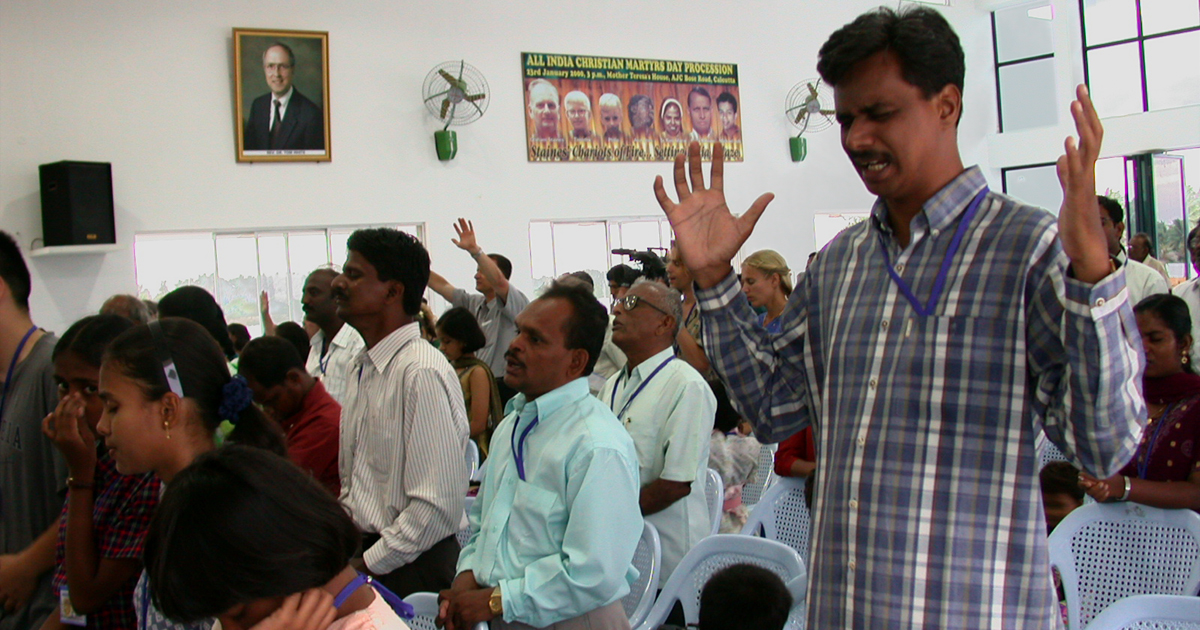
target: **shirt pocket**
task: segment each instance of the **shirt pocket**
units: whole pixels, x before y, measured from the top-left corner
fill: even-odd
[[[521,480],[517,480],[508,526],[509,539],[518,553],[523,556],[540,556],[560,551],[563,534],[562,518],[564,510],[557,494],[528,482]]]

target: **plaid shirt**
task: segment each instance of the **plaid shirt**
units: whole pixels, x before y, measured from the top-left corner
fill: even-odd
[[[105,451],[97,460],[95,472],[96,495],[93,513],[93,527],[98,557],[102,559],[142,559],[143,543],[160,497],[160,480],[152,473],[141,475],[121,475],[112,459]],[[120,587],[113,596],[97,610],[87,615],[87,628],[99,630],[128,630],[138,627],[132,597],[138,578],[136,573]],[[67,585],[65,558],[66,524],[70,499],[69,495],[62,512],[56,547],[56,571],[52,582],[56,592]]]
[[[810,628],[1040,628],[1057,627],[1034,439],[1040,429],[1072,459],[1102,478],[1116,471],[1133,453],[1145,413],[1141,392],[1142,349],[1121,270],[1092,286],[1069,278],[1054,216],[993,192],[986,195],[953,260],[942,297],[929,317],[919,316],[886,271],[882,247],[918,299],[926,301],[967,204],[986,184],[978,168],[970,168],[932,197],[911,223],[911,243],[902,250],[891,232],[883,202],[877,200],[870,219],[843,231],[821,254],[783,312],[783,334],[771,337],[757,323],[732,274],[715,287],[699,292],[708,354],[761,439],[778,442],[812,423],[816,431],[818,461],[808,599]]]

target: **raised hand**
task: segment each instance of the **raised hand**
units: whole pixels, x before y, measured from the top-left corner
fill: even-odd
[[[94,472],[96,461],[96,437],[87,423],[83,398],[77,392],[62,398],[54,411],[44,418],[42,428],[44,433],[62,454],[73,477],[90,479]]]
[[[269,297],[267,291],[262,291],[260,295],[260,313],[269,313],[270,304],[269,303]]]
[[[676,157],[674,168],[674,182],[679,201],[674,203],[664,188],[662,176],[656,177],[654,187],[656,197],[675,231],[677,245],[686,265],[701,288],[712,287],[731,272],[730,262],[747,239],[764,210],[774,197],[772,193],[762,194],[741,216],[734,216],[727,205],[723,190],[723,146],[719,143],[714,144],[712,161],[710,187],[705,187],[699,142],[692,142],[689,147],[686,160],[682,154]]]
[[[1070,110],[1074,119],[1079,139],[1068,137],[1065,141],[1065,153],[1057,160],[1057,172],[1063,192],[1063,201],[1059,216],[1059,236],[1064,250],[1070,259],[1074,276],[1083,282],[1096,283],[1111,272],[1107,241],[1101,225],[1100,210],[1096,199],[1095,168],[1103,135],[1103,128],[1085,85],[1079,85],[1076,91],[1077,99],[1071,103]]]
[[[469,253],[473,253],[478,247],[475,233],[472,222],[459,218],[457,223],[453,226],[458,238],[451,240],[453,244]]]

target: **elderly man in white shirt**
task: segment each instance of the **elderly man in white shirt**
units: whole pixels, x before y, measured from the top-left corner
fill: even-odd
[[[1101,211],[1101,221],[1108,243],[1110,255],[1125,268],[1126,282],[1131,305],[1135,305],[1150,295],[1170,293],[1170,287],[1160,274],[1147,266],[1128,257],[1121,243],[1121,236],[1125,233],[1124,212],[1119,202],[1109,197],[1096,195]]]
[[[1142,232],[1136,234],[1130,238],[1129,256],[1156,271],[1169,283],[1170,279],[1168,271],[1165,265],[1155,257],[1149,234]]]
[[[454,535],[462,526],[468,474],[464,461],[469,431],[461,387],[453,369],[441,353],[421,338],[417,319],[429,272],[429,256],[416,237],[393,229],[379,228],[354,231],[347,242],[348,256],[343,272],[332,282],[339,316],[362,335],[366,348],[359,354],[349,386],[350,404],[342,412],[339,449],[339,473],[342,489],[339,498],[363,534],[363,557],[354,561],[357,569],[379,576],[380,582],[402,597],[417,591],[438,591],[451,585],[460,548]]]
[[[626,367],[608,380],[599,398],[612,409],[633,438],[638,453],[641,489],[640,505],[643,516],[657,527],[662,542],[663,580],[668,578],[685,554],[712,530],[705,492],[710,440],[717,403],[704,377],[686,362],[675,357],[673,346],[683,318],[681,293],[660,283],[639,280],[615,306],[611,338],[629,359]]]
[[[1200,358],[1200,308],[1200,225],[1189,232],[1187,242],[1191,264],[1198,275],[1190,280],[1174,287],[1171,292],[1185,301],[1188,305],[1192,321],[1192,333],[1194,341],[1191,351],[1192,358]]]
[[[346,392],[355,361],[364,346],[362,336],[351,326],[347,326],[337,314],[337,307],[332,292],[332,281],[339,274],[330,268],[319,268],[310,273],[304,284],[301,302],[305,318],[317,325],[319,329],[310,340],[310,350],[305,366],[308,373],[321,381],[328,393],[344,407],[350,404]]]

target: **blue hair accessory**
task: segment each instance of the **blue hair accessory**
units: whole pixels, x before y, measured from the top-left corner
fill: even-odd
[[[242,412],[253,402],[253,394],[245,378],[239,375],[232,378],[222,389],[222,401],[218,410],[219,417],[232,423],[236,423]]]

